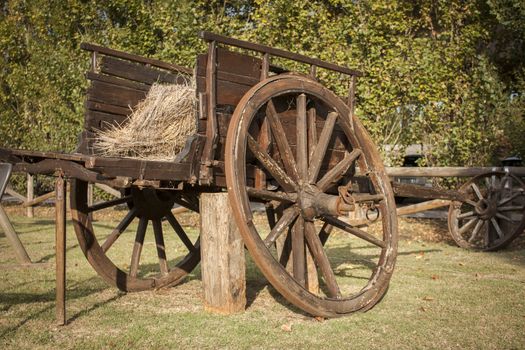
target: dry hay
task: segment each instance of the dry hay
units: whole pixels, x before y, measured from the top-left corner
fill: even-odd
[[[153,84],[145,99],[137,104],[136,108],[122,125],[111,125],[105,130],[98,130],[93,144],[97,154],[110,157],[125,157],[154,160],[172,161],[184,146],[186,138],[196,132],[196,108],[195,89],[192,83],[175,85]]]

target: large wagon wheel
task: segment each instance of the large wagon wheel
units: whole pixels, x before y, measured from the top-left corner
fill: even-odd
[[[71,185],[71,199],[72,215],[76,234],[81,248],[91,265],[104,280],[124,291],[141,291],[175,284],[181,281],[200,261],[199,239],[193,242],[187,235],[171,211],[175,202],[194,211],[198,211],[198,202],[197,195],[189,193],[179,194],[180,191],[160,191],[162,190],[132,188],[121,198],[89,206],[87,200],[87,183],[83,181],[74,179]],[[103,232],[96,232],[89,214],[105,208],[112,207],[126,203],[128,209],[126,214],[108,236],[106,230],[98,230]],[[152,223],[158,260],[158,267],[146,266],[141,266],[141,256],[143,252],[144,240],[149,222]],[[133,246],[128,248],[130,252],[121,257],[111,256],[110,248],[115,244],[121,235],[133,234],[125,231],[134,220],[138,221],[137,229]],[[167,251],[166,245],[175,239],[175,248],[178,253],[174,251]],[[162,220],[167,220],[172,229],[164,232],[162,226]],[[176,255],[183,254],[176,262],[168,261]],[[122,254],[122,247],[112,248]]]
[[[525,230],[525,185],[518,177],[506,172],[491,172],[473,178],[460,187],[459,191],[468,194],[471,200],[467,202],[452,202],[449,209],[448,225],[451,235],[458,245],[464,248],[487,251],[497,250],[507,245],[515,238]]]
[[[365,129],[355,117],[350,117],[350,109],[341,99],[317,82],[303,76],[293,75],[281,75],[266,80],[253,87],[241,100],[232,116],[226,141],[225,170],[230,202],[245,243],[255,262],[272,285],[293,304],[311,314],[328,317],[332,317],[370,308],[376,304],[386,292],[394,266],[397,252],[397,220],[391,187],[376,149]],[[379,212],[378,235],[362,230],[339,219],[338,205],[342,205],[337,186],[349,184],[348,175],[357,167],[368,181],[369,191],[354,194],[354,200],[361,198],[372,199],[369,203]],[[265,229],[255,225],[249,202],[264,202],[269,210],[268,216],[269,228]],[[263,170],[267,178],[273,178],[265,188],[253,188],[253,167]],[[308,257],[312,256],[320,289],[312,290],[309,285]],[[364,256],[350,250],[350,246],[372,251]],[[265,136],[272,140],[269,149],[265,149]],[[280,252],[275,246],[282,239],[283,248]],[[268,124],[269,135],[260,134]],[[347,279],[359,284],[346,284]],[[352,266],[359,266],[354,275]],[[340,229],[331,231],[334,226]]]

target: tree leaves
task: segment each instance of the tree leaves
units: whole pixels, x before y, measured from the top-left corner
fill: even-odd
[[[392,164],[400,161],[404,147],[414,143],[426,145],[425,163],[429,165],[484,165],[493,162],[493,158],[525,152],[524,129],[525,31],[521,1],[420,1],[416,2],[381,0],[371,1],[335,0],[303,2],[279,0],[190,1],[142,0],[87,1],[76,0],[61,2],[9,0],[0,8],[0,138],[2,146],[73,151],[83,124],[83,96],[86,86],[84,76],[90,58],[78,48],[81,41],[87,41],[192,67],[197,54],[206,51],[206,45],[195,34],[200,30],[208,30],[293,51],[362,70],[366,73],[358,82],[357,113]],[[348,81],[340,75],[319,68],[318,79],[342,96],[347,95]],[[274,58],[274,63],[306,74],[309,67]]]

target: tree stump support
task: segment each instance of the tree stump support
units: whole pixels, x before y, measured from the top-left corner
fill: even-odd
[[[202,193],[200,198],[201,236],[201,266],[204,295],[204,306],[207,311],[224,314],[243,312],[246,306],[246,290],[244,245],[231,210],[227,193],[221,192],[219,193]]]

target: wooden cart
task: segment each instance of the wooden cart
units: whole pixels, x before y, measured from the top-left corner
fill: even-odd
[[[208,53],[198,56],[195,71],[199,106],[196,118],[198,133],[187,138],[186,146],[173,162],[166,162],[98,156],[92,142],[95,131],[114,123],[123,123],[154,82],[182,83],[181,74],[191,74],[190,69],[89,44],[81,46],[92,53],[92,69],[86,76],[91,82],[86,101],[85,125],[77,153],[70,154],[0,149],[0,160],[13,164],[16,171],[63,176],[71,178],[71,208],[75,229],[80,246],[93,268],[109,283],[125,291],[138,291],[176,284],[196,266],[200,259],[199,240],[191,240],[171,210],[175,203],[194,211],[199,212],[199,195],[204,192],[227,191],[236,222],[252,258],[271,284],[289,301],[306,312],[321,316],[332,317],[372,308],[385,295],[395,264],[398,240],[396,210],[392,188],[375,145],[354,113],[354,91],[360,72],[304,56],[265,46],[204,32],[200,36],[209,43]],[[107,237],[101,236],[92,222],[90,213],[118,205],[127,205],[128,212]],[[134,219],[139,222],[128,264],[117,263],[109,250]],[[348,78],[349,96],[343,100],[316,80],[316,69],[335,71]],[[106,184],[122,191],[123,197],[92,205],[88,205],[88,183]],[[157,268],[140,265],[147,225],[152,222],[159,264]],[[288,72],[270,63],[273,56],[310,65],[310,75]],[[352,225],[339,218],[359,207],[364,207],[376,217]],[[186,251],[177,261],[170,261],[166,241],[174,236]],[[265,223],[256,223],[252,208],[255,203],[263,203],[266,213]],[[469,189],[444,196],[475,205]],[[162,220],[167,220],[175,233],[164,234]],[[253,54],[233,52],[232,46]],[[358,250],[367,248],[367,255],[360,255]]]

